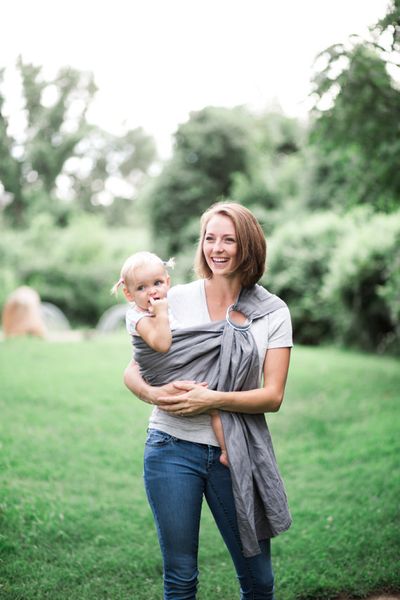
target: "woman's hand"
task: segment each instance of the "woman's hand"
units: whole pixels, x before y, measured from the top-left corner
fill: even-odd
[[[183,384],[194,383],[191,381],[176,381],[159,387],[148,385],[141,376],[138,365],[132,360],[124,371],[124,383],[132,393],[142,400],[148,403],[158,405],[158,396],[175,396],[182,393],[187,388],[181,388],[180,385]]]
[[[177,389],[179,394],[167,394],[158,397],[156,402],[160,409],[173,415],[186,416],[192,416],[208,412],[210,409],[214,408],[213,404],[214,400],[215,392],[208,389],[206,383],[199,384],[192,382],[178,381],[163,387],[174,386],[174,393]]]
[[[155,388],[157,391],[156,393],[157,397],[153,403],[161,407],[165,402],[165,398],[175,398],[183,394],[187,390],[187,386],[196,385],[196,382],[191,380],[177,380],[172,382],[171,382]],[[208,384],[197,384],[203,386]],[[164,401],[161,400],[164,399]]]

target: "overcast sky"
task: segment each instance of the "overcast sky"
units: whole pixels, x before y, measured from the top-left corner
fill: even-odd
[[[277,101],[288,115],[303,116],[307,112],[313,61],[317,53],[334,42],[344,42],[351,33],[367,34],[367,28],[384,15],[388,4],[386,0],[185,0],[2,0],[1,5],[0,48],[0,67],[7,67],[10,74],[19,53],[24,59],[45,66],[50,74],[65,64],[94,72],[99,89],[89,119],[117,133],[125,121],[130,127],[142,126],[156,138],[161,154],[167,154],[172,135],[178,124],[187,120],[190,111],[200,109],[207,105],[232,106],[244,103],[257,110]]]

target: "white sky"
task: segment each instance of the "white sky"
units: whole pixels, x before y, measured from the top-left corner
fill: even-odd
[[[317,54],[332,43],[344,42],[351,33],[366,34],[368,27],[384,16],[389,0],[93,0],[2,0],[1,5],[0,42],[0,67],[9,67],[10,73],[18,55],[53,72],[65,64],[94,72],[99,91],[89,116],[91,120],[110,130],[118,132],[124,122],[131,127],[141,126],[155,137],[161,154],[168,155],[172,135],[178,124],[187,120],[190,111],[200,109],[207,105],[232,106],[244,103],[257,110],[277,101],[288,115],[303,116],[307,112],[313,61]]]

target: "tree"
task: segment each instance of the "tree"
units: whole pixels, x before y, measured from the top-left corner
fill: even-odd
[[[88,123],[87,112],[96,90],[92,74],[78,71],[72,68],[62,68],[54,78],[49,80],[44,79],[41,67],[25,63],[19,57],[17,64],[24,107],[19,116],[23,118],[23,129],[17,134],[11,133],[12,117],[6,110],[6,99],[2,90],[4,70],[0,72],[0,189],[7,201],[4,211],[5,218],[11,225],[22,226],[27,225],[36,213],[47,212],[53,215],[56,223],[65,224],[71,211],[82,209],[87,211],[100,210],[105,205],[110,205],[115,197],[130,199],[134,196],[136,187],[156,156],[154,141],[139,128],[125,133],[121,136],[113,136]]]
[[[305,167],[304,158],[304,143],[306,131],[305,126],[296,119],[288,117],[278,110],[253,115],[253,126],[254,132],[250,150],[251,154],[250,165],[247,173],[237,173],[234,177],[234,184],[231,191],[231,197],[253,210],[268,236],[282,219],[286,219],[289,212],[298,211],[302,206]]]
[[[400,2],[396,0],[392,5],[387,16],[372,28],[373,41],[366,41],[354,36],[350,45],[336,44],[325,50],[320,56],[326,63],[323,69],[316,73],[314,80],[316,103],[311,139],[314,150],[314,168],[311,186],[311,204],[320,207],[339,206],[346,209],[358,204],[369,204],[376,210],[393,211],[399,206],[400,188],[400,90],[395,78],[400,75],[399,35],[400,19]],[[383,34],[391,36],[391,41],[383,43]]]
[[[233,109],[207,107],[200,111],[191,113],[189,120],[178,128],[175,138],[173,156],[156,179],[153,186],[148,190],[151,225],[160,250],[169,254],[175,254],[197,235],[193,233],[191,219],[198,219],[199,215],[212,203],[229,195],[233,181],[233,175],[238,172],[247,172],[249,168],[249,142],[251,138],[252,122],[248,113],[241,106]]]
[[[75,149],[75,156],[66,163],[63,171],[66,187],[71,195],[76,199],[76,203],[86,212],[97,212],[103,210],[109,224],[118,225],[123,225],[132,220],[133,202],[136,198],[137,193],[156,157],[156,147],[153,139],[140,127],[127,131],[119,137],[97,128],[92,127],[88,134],[78,144]]]
[[[25,64],[19,57],[17,66],[21,79],[24,102],[25,128],[18,138],[9,134],[9,120],[4,111],[4,96],[0,95],[0,144],[1,150],[0,179],[5,190],[12,195],[12,200],[5,210],[6,214],[14,225],[26,225],[26,217],[30,204],[40,197],[48,202],[55,185],[56,179],[66,161],[73,153],[75,147],[88,130],[85,118],[87,109],[96,89],[91,75],[67,68],[61,70],[54,80],[46,82],[41,76],[41,68],[30,64]]]
[[[198,216],[214,202],[229,198],[243,203],[253,209],[262,221],[267,212],[281,209],[287,197],[297,193],[295,168],[290,168],[289,163],[298,152],[301,144],[300,126],[297,122],[278,113],[269,113],[262,115],[253,115],[243,107],[227,108],[207,107],[200,111],[191,113],[189,121],[179,127],[175,137],[174,153],[171,159],[146,193],[150,209],[150,216],[152,227],[159,251],[167,255],[176,254],[195,241],[198,234]]]

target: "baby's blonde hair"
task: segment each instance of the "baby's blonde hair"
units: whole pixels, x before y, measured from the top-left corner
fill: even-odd
[[[128,287],[132,280],[134,269],[140,266],[143,266],[147,264],[154,264],[162,266],[167,273],[167,268],[174,268],[175,264],[174,258],[170,258],[168,261],[164,261],[155,254],[147,251],[140,251],[128,257],[122,266],[119,280],[115,283],[111,289],[111,293],[115,295],[118,293],[118,290],[121,285]]]

